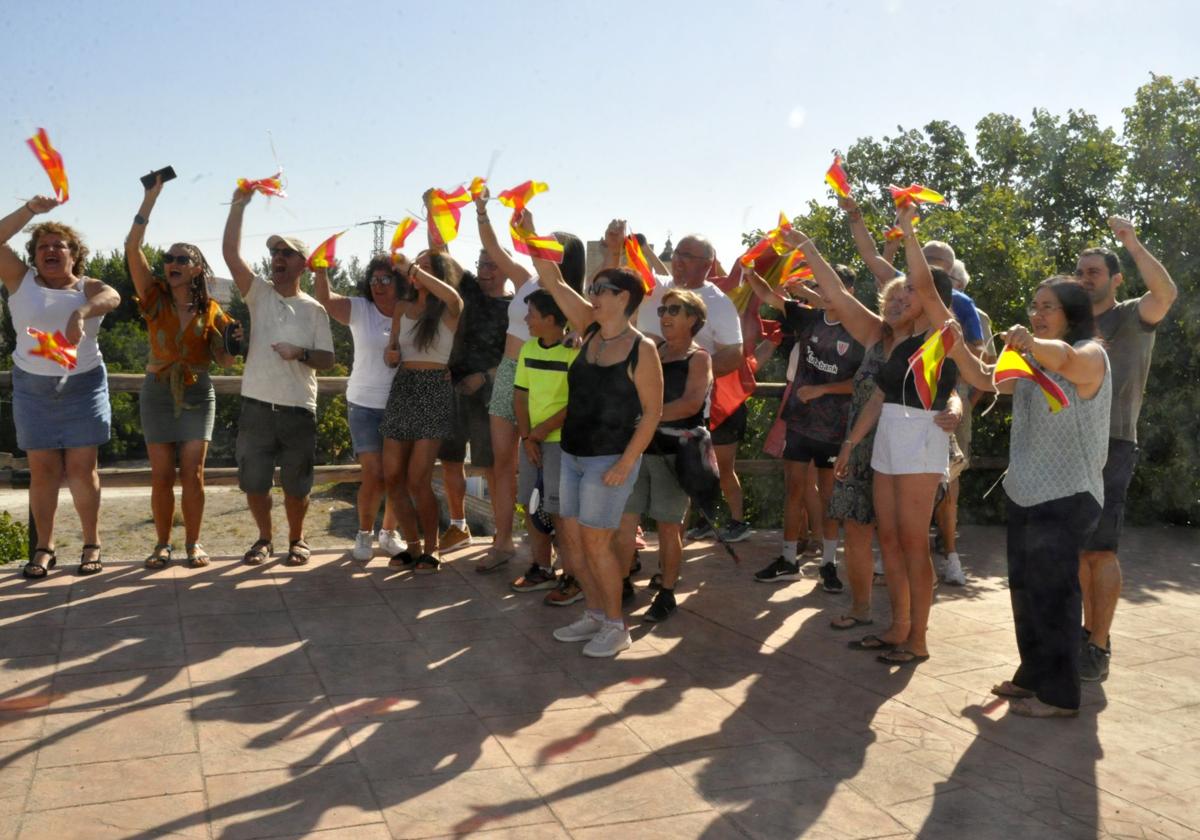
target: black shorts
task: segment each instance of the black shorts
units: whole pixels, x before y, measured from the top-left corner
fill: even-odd
[[[835,465],[840,448],[840,443],[827,443],[789,432],[786,436],[782,458],[787,461],[805,463],[812,462],[820,469],[830,469]]]
[[[747,405],[743,402],[736,411],[727,418],[718,426],[711,431],[712,442],[714,446],[727,445],[739,443],[745,438],[747,427],[748,412]]]
[[[438,455],[439,460],[444,462],[463,463],[469,441],[472,465],[480,467],[492,467],[494,460],[491,440],[488,408],[492,390],[489,384],[468,395],[455,391],[455,412],[452,435],[442,441]]]
[[[236,444],[236,456],[239,488],[247,494],[265,494],[271,490],[276,465],[280,468],[280,483],[287,496],[302,498],[308,495],[313,485],[316,437],[316,421],[313,412],[304,407],[278,406],[242,397]]]
[[[1112,438],[1109,442],[1108,457],[1103,471],[1104,493],[1104,506],[1099,522],[1084,546],[1084,551],[1116,552],[1124,520],[1126,496],[1140,451],[1135,442]]]

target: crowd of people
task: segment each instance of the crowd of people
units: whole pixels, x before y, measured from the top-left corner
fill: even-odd
[[[561,261],[531,256],[532,271],[506,251],[492,227],[485,188],[474,199],[482,250],[472,272],[454,260],[431,226],[429,246],[411,259],[401,253],[373,258],[355,295],[334,293],[325,267],[313,269],[313,297],[301,290],[310,249],[291,235],[268,237],[269,276],[258,276],[241,254],[242,220],[254,192],[235,191],[224,232],[223,257],[251,316],[249,326],[235,323],[208,293],[213,271],[198,247],[179,242],[166,249],[161,276],[153,274],[142,244],[163,183],[149,185],[126,241],[126,258],[150,344],[139,408],[152,470],[152,510],[157,542],[144,564],[157,570],[171,563],[176,474],[181,485],[186,563],[209,564],[202,542],[204,467],[216,409],[209,368],[245,356],[236,451],[238,482],[260,533],[242,560],[262,565],[275,555],[270,492],[278,468],[288,529],[285,564],[304,565],[311,555],[303,530],[315,471],[317,372],[335,364],[329,318],[349,327],[355,352],[346,395],[354,454],[361,468],[353,558],[366,562],[379,546],[395,569],[435,574],[446,553],[473,541],[465,516],[466,458],[486,476],[496,532],[474,571],[495,574],[517,557],[513,510],[524,506],[529,567],[510,584],[516,592],[543,591],[551,607],[584,602],[580,617],[553,632],[591,657],[612,657],[631,644],[626,613],[645,520],[655,522],[659,550],[654,599],[640,619],[660,623],[674,614],[685,539],[736,542],[750,536],[734,459],[747,428],[747,404],[713,396],[777,352],[787,358],[786,387],[767,446],[784,468],[783,529],[779,556],[753,577],[767,584],[799,578],[805,554],[817,557],[821,587],[841,593],[838,547],[852,598],[830,626],[850,631],[873,625],[872,585],[881,576],[890,600],[890,625],[849,642],[889,665],[906,666],[930,659],[927,631],[937,579],[928,532],[936,524],[943,582],[967,582],[956,544],[958,476],[969,463],[972,411],[997,390],[1013,395],[1008,495],[1008,573],[1021,666],[993,690],[1021,714],[1042,718],[1078,714],[1081,680],[1103,679],[1112,651],[1109,631],[1122,585],[1117,553],[1126,494],[1137,457],[1136,430],[1156,331],[1177,295],[1169,275],[1122,218],[1108,222],[1147,286],[1144,295],[1117,302],[1122,267],[1115,252],[1095,247],[1081,252],[1073,272],[1042,281],[1028,304],[1029,321],[998,333],[965,291],[971,276],[950,243],[918,241],[915,205],[903,205],[882,255],[852,198],[840,199],[858,254],[878,284],[878,307],[866,307],[853,293],[854,271],[829,262],[806,234],[780,226],[781,247],[724,271],[706,237],[684,236],[664,264],[645,248],[654,282],[627,264],[625,222],[614,219],[602,237],[603,264],[587,277],[582,241],[557,231]],[[97,339],[102,318],[121,302],[117,290],[82,275],[88,249],[75,229],[49,220],[31,226],[24,257],[5,243],[59,202],[38,196],[0,220],[0,271],[18,337],[13,356],[14,420],[31,472],[30,505],[39,540],[23,575],[43,579],[56,564],[54,523],[59,487],[65,478],[83,526],[80,575],[102,571],[97,450],[109,438],[108,386]],[[693,501],[682,452],[710,442],[730,519],[722,526],[705,516],[684,533]],[[62,337],[77,350],[77,365],[68,373],[41,354],[26,327]],[[776,250],[802,252],[808,275],[781,282]],[[927,379],[909,361],[933,343],[946,355]],[[432,474],[440,460],[450,523],[441,531]],[[749,287],[757,301],[739,311],[729,292]],[[1030,375],[997,377],[1007,357]],[[515,222],[535,236],[532,214],[523,209]]]

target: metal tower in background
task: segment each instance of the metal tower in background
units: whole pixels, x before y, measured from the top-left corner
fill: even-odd
[[[378,217],[374,220],[357,223],[355,226],[363,226],[370,225],[374,226],[373,237],[373,247],[372,256],[378,256],[386,253],[385,240],[385,226],[393,226],[399,223],[394,220],[386,219]]]

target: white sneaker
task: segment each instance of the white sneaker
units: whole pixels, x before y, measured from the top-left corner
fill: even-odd
[[[603,622],[585,612],[580,618],[567,626],[556,629],[553,633],[554,638],[563,642],[589,641],[603,628]]]
[[[353,558],[358,561],[366,561],[371,559],[373,555],[373,541],[374,535],[373,531],[363,531],[359,530],[357,534],[354,547],[352,553]]]
[[[950,553],[946,557],[942,575],[943,580],[949,585],[962,586],[966,584],[966,579],[959,557],[957,553]]]
[[[381,549],[387,556],[391,557],[404,551],[406,546],[404,542],[397,531],[380,529],[378,541]]]
[[[585,656],[596,658],[602,658],[613,657],[619,652],[630,647],[631,639],[629,632],[623,625],[618,625],[605,622],[603,627],[591,639],[585,646],[582,651]]]

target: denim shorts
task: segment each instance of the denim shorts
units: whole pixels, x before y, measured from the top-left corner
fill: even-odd
[[[381,452],[383,447],[383,436],[379,429],[384,415],[384,409],[373,409],[350,402],[348,406],[348,420],[354,453],[356,457],[366,453]]]
[[[16,367],[12,368],[13,411],[18,447],[23,450],[57,450],[105,445],[110,440],[111,414],[106,368],[102,364],[83,373],[73,373],[65,377],[33,374]]]
[[[641,456],[633,466],[622,485],[609,487],[603,483],[603,476],[620,459],[620,455],[578,457],[564,451],[561,456],[560,473],[559,513],[562,518],[576,518],[581,525],[592,528],[614,530],[618,527],[627,501],[639,474]]]

